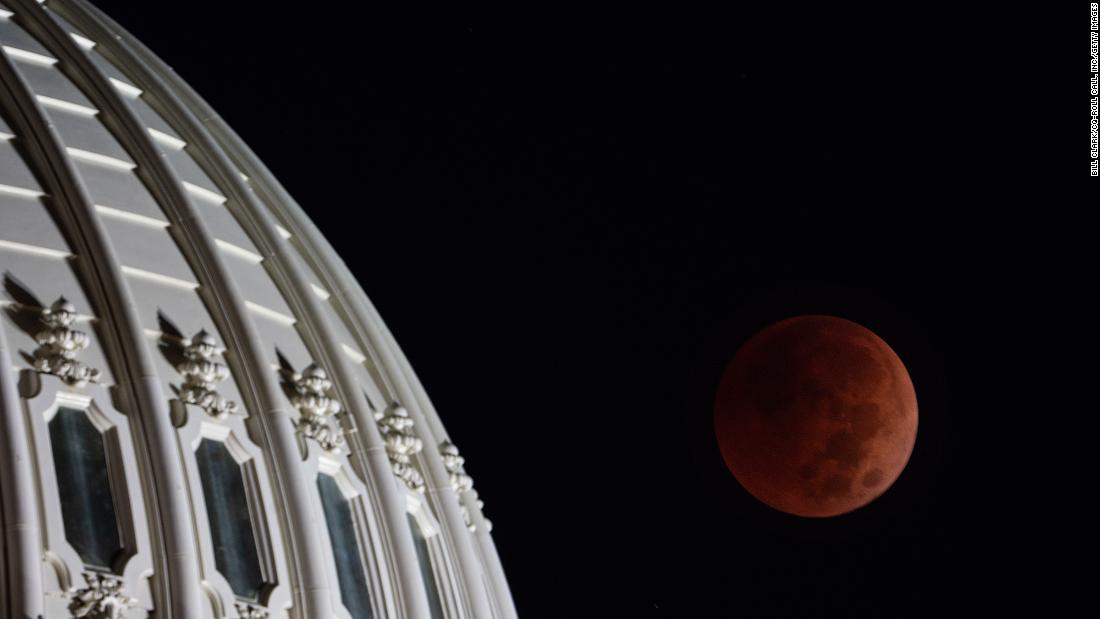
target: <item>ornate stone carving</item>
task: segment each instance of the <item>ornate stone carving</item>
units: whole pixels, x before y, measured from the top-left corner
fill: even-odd
[[[268,609],[239,602],[235,604],[239,619],[268,619],[269,617]]]
[[[465,458],[461,456],[457,447],[449,441],[445,440],[440,445],[440,450],[444,464],[450,475],[451,484],[454,489],[460,496],[467,491],[472,489],[473,485],[473,479],[465,473],[464,468]]]
[[[466,501],[466,493],[473,490],[473,480],[464,470],[465,459],[461,456],[457,447],[449,441],[445,440],[440,445],[440,451],[444,465],[449,473],[451,484],[458,497],[465,522],[471,532],[476,531],[476,526],[472,521]],[[483,506],[482,501],[476,500],[479,508]]]
[[[345,437],[334,417],[342,410],[341,403],[325,394],[331,389],[332,384],[324,370],[315,364],[311,364],[299,375],[295,377],[294,386],[296,393],[292,401],[301,414],[298,424],[298,433],[314,440],[326,451],[339,453],[345,443]]]
[[[200,330],[184,347],[185,360],[177,365],[178,372],[185,377],[185,381],[180,391],[180,399],[185,403],[200,406],[209,416],[219,419],[238,412],[238,404],[220,395],[216,388],[217,384],[227,379],[230,374],[229,369],[223,364],[215,360],[218,348],[216,339],[204,330]]]
[[[88,619],[120,619],[125,611],[137,605],[137,600],[126,595],[122,591],[123,584],[121,578],[112,574],[106,574],[94,572],[84,572],[87,587],[69,592],[71,600],[68,608],[73,617]]]
[[[62,296],[49,307],[41,309],[41,321],[46,327],[37,333],[35,338],[39,346],[34,352],[34,368],[39,372],[58,376],[69,385],[81,387],[90,382],[98,382],[101,371],[89,367],[75,359],[76,355],[88,346],[90,341],[87,333],[71,328],[77,317],[75,307]]]
[[[412,490],[423,493],[425,489],[424,479],[413,463],[413,456],[421,451],[423,447],[422,441],[413,434],[412,429],[414,423],[403,406],[396,404],[390,407],[389,412],[376,412],[375,417],[395,474],[399,478]]]

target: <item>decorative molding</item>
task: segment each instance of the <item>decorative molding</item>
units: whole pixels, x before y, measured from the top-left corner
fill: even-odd
[[[333,385],[324,370],[315,364],[311,364],[300,375],[296,375],[293,385],[296,392],[293,398],[293,404],[298,408],[300,415],[297,430],[301,435],[315,440],[324,450],[339,454],[345,443],[345,438],[338,422],[334,425],[335,417],[342,409],[340,402],[326,395]]]
[[[239,619],[268,619],[270,615],[267,609],[261,607],[250,605],[245,603],[237,602],[235,605]]]
[[[230,375],[229,368],[213,359],[218,351],[217,340],[205,330],[200,330],[182,350],[186,360],[177,365],[177,371],[184,376],[185,381],[180,391],[180,399],[185,403],[199,406],[209,415],[216,419],[222,419],[228,415],[238,413],[239,407],[237,403],[229,400],[219,394],[216,388],[217,384],[227,379]]]
[[[137,605],[137,600],[122,593],[123,585],[122,579],[116,575],[93,572],[83,572],[87,587],[69,592],[72,600],[68,607],[73,617],[87,619],[121,619],[125,611]]]
[[[414,423],[405,408],[395,403],[387,412],[376,412],[375,417],[395,474],[399,478],[411,489],[422,494],[425,490],[425,483],[422,475],[413,462],[413,456],[421,451],[423,447],[422,441],[413,434],[412,429]]]
[[[34,351],[34,367],[36,371],[57,376],[66,383],[75,387],[82,387],[89,383],[99,382],[100,371],[85,365],[75,359],[76,355],[90,344],[90,339],[86,333],[72,328],[77,316],[75,307],[62,296],[49,307],[40,309],[41,322],[46,326],[34,336],[39,348]]]
[[[473,492],[473,478],[466,473],[464,469],[465,458],[461,456],[457,447],[448,440],[444,440],[439,447],[444,465],[449,474],[452,487],[458,496],[464,521],[471,532],[476,532],[476,526],[472,521],[466,501],[466,492]],[[476,491],[474,495],[479,510],[485,505],[482,500],[476,499]],[[491,524],[486,520],[487,527],[491,528]]]

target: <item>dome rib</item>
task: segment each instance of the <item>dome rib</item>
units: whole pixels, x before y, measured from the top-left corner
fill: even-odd
[[[184,576],[198,572],[197,552],[190,528],[189,505],[182,474],[173,455],[175,441],[166,399],[154,377],[156,373],[132,303],[111,303],[110,299],[133,299],[115,251],[94,211],[94,204],[73,162],[66,154],[64,143],[28,84],[6,55],[0,53],[0,80],[7,86],[14,106],[15,134],[28,137],[24,143],[38,167],[52,201],[77,245],[74,250],[86,268],[85,273],[92,281],[91,292],[97,307],[116,328],[111,330],[115,361],[131,375],[143,380],[122,381],[129,389],[128,397],[136,408],[148,412],[137,421],[137,431],[143,438],[155,483],[162,489],[148,507],[152,511],[161,566],[169,580],[161,580],[160,597],[173,614],[181,617],[197,611],[200,597],[198,582]],[[15,5],[25,11],[41,10],[36,4],[30,7]]]

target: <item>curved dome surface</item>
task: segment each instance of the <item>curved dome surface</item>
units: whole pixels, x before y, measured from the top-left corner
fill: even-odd
[[[408,362],[354,278],[302,211],[256,157],[202,100],[153,54],[92,5],[79,0],[0,0],[0,307],[0,516],[5,536],[0,591],[4,617],[164,618],[505,618],[517,615],[472,480]]]

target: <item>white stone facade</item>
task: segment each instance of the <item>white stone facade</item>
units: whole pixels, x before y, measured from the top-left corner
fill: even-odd
[[[517,615],[472,481],[410,365],[355,280],[300,208],[245,145],[171,70],[105,15],[83,0],[0,0],[0,465],[0,517],[4,533],[0,580],[0,615],[8,617],[169,618],[513,618]]]

